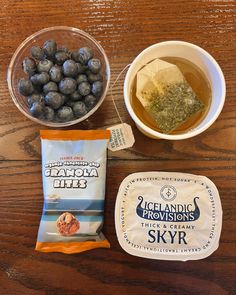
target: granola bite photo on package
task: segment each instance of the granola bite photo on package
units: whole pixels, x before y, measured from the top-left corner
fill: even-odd
[[[44,206],[39,228],[36,246],[35,250],[43,252],[62,252],[68,254],[76,253],[96,248],[109,248],[110,244],[101,231],[103,220],[105,193],[106,170],[107,154],[107,146],[110,136],[110,130],[91,130],[87,131],[75,130],[62,131],[52,130],[40,130],[41,141],[42,161],[42,170],[44,201]]]

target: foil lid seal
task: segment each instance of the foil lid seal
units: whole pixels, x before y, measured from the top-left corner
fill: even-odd
[[[132,174],[125,178],[122,182],[119,189],[116,201],[115,212],[115,219],[116,233],[121,246],[128,254],[147,258],[165,260],[180,260],[182,261],[202,259],[212,254],[218,247],[222,224],[222,209],[219,194],[217,189],[213,182],[204,176],[181,173],[169,172],[141,172]]]

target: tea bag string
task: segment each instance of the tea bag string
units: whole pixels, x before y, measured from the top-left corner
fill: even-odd
[[[113,94],[113,89],[115,86],[120,77],[125,71],[126,69],[130,67],[131,64],[127,64],[121,71],[116,78],[110,89],[110,93],[113,104],[115,109],[120,121],[123,124],[124,123],[118,110]]]

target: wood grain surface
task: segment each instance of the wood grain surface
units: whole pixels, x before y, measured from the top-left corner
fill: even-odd
[[[0,5],[0,154],[0,206],[1,210],[0,229],[0,295],[32,295],[127,294],[139,294],[236,294],[236,54],[236,0],[185,0],[170,1],[136,0],[93,0],[68,1],[46,0],[37,1],[31,0],[15,1],[1,0]],[[120,71],[136,57],[147,46],[164,40],[182,40],[194,43],[202,47],[215,57],[224,72],[227,86],[227,97],[222,113],[215,123],[203,134],[191,139],[180,141],[153,140],[146,137],[139,132],[126,111],[123,99],[123,74],[114,88],[114,95],[118,109],[124,121],[132,125],[136,141],[132,148],[108,154],[105,221],[104,232],[111,244],[111,249],[98,249],[75,255],[65,255],[57,253],[45,254],[34,251],[35,242],[43,203],[39,130],[46,127],[35,124],[21,114],[15,106],[9,95],[6,79],[7,68],[14,51],[26,37],[43,28],[58,25],[66,25],[83,29],[100,41],[109,58],[113,83]],[[176,262],[144,259],[129,255],[122,250],[116,238],[114,223],[114,206],[119,184],[130,172],[153,171],[175,171],[193,173],[207,176],[215,183],[219,190],[223,209],[223,226],[219,249],[209,257],[200,261]],[[101,108],[85,122],[72,127],[74,129],[89,129],[106,128],[119,122],[109,93]]]

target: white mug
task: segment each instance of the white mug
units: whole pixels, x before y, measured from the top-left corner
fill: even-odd
[[[179,140],[189,138],[200,134],[212,125],[219,115],[223,107],[226,93],[226,89],[224,76],[220,67],[214,58],[210,54],[200,47],[190,43],[181,41],[167,41],[152,45],[144,50],[135,58],[127,72],[124,83],[124,98],[127,109],[130,115],[136,124],[137,128],[143,133],[149,137],[157,139]],[[152,129],[143,123],[134,112],[131,102],[131,87],[138,71],[145,65],[154,59],[169,56],[183,58],[195,64],[199,68],[201,69],[207,78],[210,84],[212,95],[212,100],[207,114],[203,120],[196,126],[192,129],[181,134],[163,134]]]

